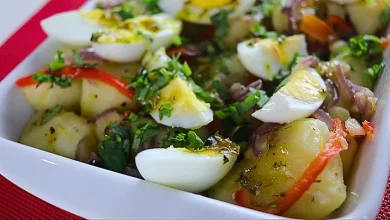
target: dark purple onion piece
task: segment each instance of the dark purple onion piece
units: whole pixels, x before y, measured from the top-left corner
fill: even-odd
[[[347,99],[351,102],[355,101],[354,100],[354,90],[352,87],[351,83],[346,77],[340,65],[338,65],[336,66],[336,70],[335,72],[339,88],[340,93],[343,93]]]
[[[333,121],[329,114],[323,110],[322,109],[318,109],[317,111],[313,113],[312,117],[316,119],[320,120],[327,124],[329,130],[332,130],[333,128]]]
[[[328,92],[326,93],[328,94],[326,98],[329,101],[326,101],[326,103],[330,103],[325,107],[328,108],[335,105],[339,102],[339,92],[337,87],[335,83],[330,79],[326,79],[325,82],[327,89]]]
[[[251,136],[250,140],[249,141],[249,147],[251,147],[255,156],[259,157],[268,150],[268,144],[266,140],[267,136],[267,134],[277,129],[281,126],[280,124],[272,123],[264,123],[258,127]]]
[[[320,63],[320,60],[317,58],[313,56],[306,56],[308,57],[298,58],[297,63],[302,64],[309,67],[313,68],[317,67]]]
[[[103,167],[103,161],[96,153],[92,152],[90,156],[90,158],[88,162],[88,164],[99,167]]]
[[[232,100],[236,102],[241,102],[250,95],[250,88],[257,89],[255,90],[260,90],[262,86],[262,79],[261,81],[260,79],[253,82],[247,86],[246,87],[239,83],[234,83],[230,88],[230,92]]]
[[[131,166],[126,166],[124,172],[122,172],[126,175],[141,179],[143,179],[142,175],[140,173],[137,168],[135,168]]]

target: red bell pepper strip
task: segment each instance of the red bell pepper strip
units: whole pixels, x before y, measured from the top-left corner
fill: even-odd
[[[63,75],[71,78],[80,79],[86,79],[97,80],[107,84],[116,88],[120,92],[124,95],[132,99],[134,95],[134,89],[128,88],[127,84],[122,81],[118,78],[112,75],[98,69],[91,67],[87,68],[73,67],[69,66],[65,66],[60,70],[52,74],[48,68],[40,73],[58,75],[58,76]],[[38,82],[33,79],[33,74],[32,74],[25,77],[21,78],[16,81],[16,85],[21,88],[24,87],[37,84]]]

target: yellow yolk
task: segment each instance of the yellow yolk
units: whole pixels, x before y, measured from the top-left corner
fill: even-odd
[[[232,0],[191,0],[191,3],[196,6],[202,9],[209,9],[221,7],[226,5],[232,2]]]
[[[291,75],[286,85],[282,87],[279,91],[284,94],[295,98],[302,101],[309,102],[316,101],[320,100],[324,98],[326,94],[326,92],[321,86],[315,78],[310,72],[310,71],[306,69],[298,70]]]
[[[186,112],[204,112],[210,108],[210,104],[201,101],[197,98],[189,84],[189,83],[180,77],[176,77],[176,78],[172,80],[169,84],[160,91],[160,97],[158,101],[156,110],[157,112],[161,104],[167,101],[171,102],[173,106],[173,110],[175,113]]]
[[[117,23],[118,22],[114,19],[106,19],[105,16],[105,11],[100,9],[95,9],[93,10],[80,12],[81,16],[87,21],[93,24],[97,24],[106,26],[110,27],[116,25]]]

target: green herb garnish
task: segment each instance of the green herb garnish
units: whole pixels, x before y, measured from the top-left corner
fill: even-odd
[[[143,123],[139,124],[134,128],[132,130],[132,137],[133,135],[131,149],[133,155],[136,155],[139,151],[139,146],[152,137],[156,136],[159,132],[159,126],[157,123],[153,122],[146,122],[148,123]]]
[[[171,116],[173,109],[172,103],[170,101],[166,101],[162,103],[159,108],[159,119],[162,120],[164,116],[168,117],[169,118]]]
[[[375,82],[381,72],[384,70],[385,65],[383,62],[379,64],[375,64],[367,69],[365,72],[370,78],[373,81],[371,82]]]
[[[55,59],[51,62],[49,66],[51,71],[53,72],[57,71],[61,69],[65,66],[65,61],[63,56],[63,52],[58,50],[57,51],[57,55]]]
[[[38,82],[36,87],[38,88],[42,83],[47,82],[51,83],[51,88],[55,84],[61,87],[62,88],[67,88],[71,86],[71,78],[69,78],[63,75],[59,76],[55,76],[49,73],[50,74],[42,73],[35,73],[32,77],[33,80]]]
[[[145,4],[148,11],[153,14],[157,14],[161,12],[162,12],[160,8],[159,9],[158,4],[159,0],[143,0],[144,5]]]
[[[229,10],[223,9],[211,17],[211,21],[216,27],[215,35],[217,39],[221,39],[225,37],[228,33],[229,29],[229,15],[235,10]]]
[[[73,49],[72,52],[75,64],[78,67],[94,67],[98,64],[94,63],[85,63],[85,62],[77,50]]]
[[[132,121],[136,121],[138,119],[138,115],[132,112],[128,117],[129,120]]]
[[[62,105],[56,105],[55,107],[45,112],[45,113],[42,117],[40,124],[41,126],[47,123],[48,122],[61,112],[61,111],[63,107]]]
[[[196,149],[200,149],[204,147],[204,143],[202,139],[193,131],[189,131],[188,133],[180,133],[175,136],[170,136],[169,134],[167,138],[163,140],[163,147],[167,148],[168,147],[172,146],[176,148],[183,148]]]

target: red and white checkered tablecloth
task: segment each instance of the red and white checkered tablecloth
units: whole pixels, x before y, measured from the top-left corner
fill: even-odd
[[[42,19],[58,12],[72,10],[80,7],[88,0],[17,0],[7,1],[3,0],[0,10],[0,80],[2,79],[39,45],[46,37],[40,28],[39,23]],[[81,218],[45,202],[21,189],[3,177],[0,172],[0,219],[81,219]],[[377,217],[378,220],[385,220],[390,219],[390,179],[389,179],[382,205]]]

